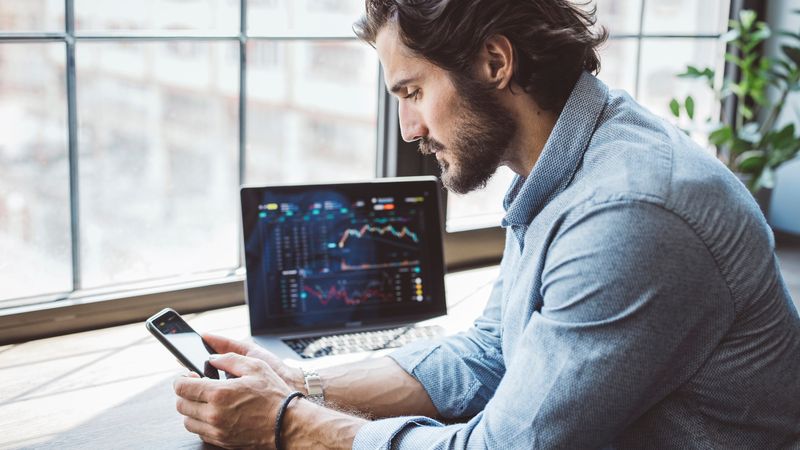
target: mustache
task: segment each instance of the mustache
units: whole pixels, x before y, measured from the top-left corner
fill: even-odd
[[[430,155],[435,152],[444,150],[444,145],[438,141],[432,138],[426,137],[420,139],[419,144],[419,152],[424,155]]]

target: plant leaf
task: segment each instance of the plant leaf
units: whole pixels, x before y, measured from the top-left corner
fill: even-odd
[[[680,116],[680,106],[679,102],[675,99],[672,99],[669,104],[669,108],[672,113],[676,118]]]
[[[762,169],[766,165],[767,159],[763,150],[749,150],[740,154],[735,161],[735,165],[741,172],[748,173],[756,173]]]
[[[729,43],[734,41],[740,38],[741,34],[739,30],[734,28],[729,30],[720,36],[720,40],[724,43]]]
[[[753,110],[749,107],[745,105],[742,105],[740,109],[740,114],[741,112],[742,116],[748,120],[752,120],[754,116],[754,114]]]
[[[684,106],[686,111],[689,118],[690,119],[694,119],[695,105],[695,104],[694,100],[692,96],[687,96],[685,100]]]
[[[762,172],[756,179],[751,188],[751,192],[755,192],[762,188],[770,189],[774,187],[775,182],[774,171],[769,166],[765,166]]]
[[[761,140],[761,135],[759,132],[759,124],[755,122],[746,123],[742,128],[738,130],[738,137],[740,140],[755,144]]]
[[[742,29],[748,30],[751,29],[755,21],[757,16],[754,10],[745,10],[740,11],[739,17]]]
[[[716,146],[722,146],[733,138],[733,129],[729,126],[723,126],[709,134],[709,142]]]
[[[794,66],[800,66],[800,48],[786,45],[782,45],[781,49],[786,56],[796,65]]]
[[[794,33],[787,31],[780,31],[776,34],[783,37],[792,38],[798,40],[800,40],[800,33]]]

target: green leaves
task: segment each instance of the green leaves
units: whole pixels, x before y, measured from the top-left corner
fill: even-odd
[[[737,66],[739,76],[734,80],[723,80],[720,86],[715,86],[715,73],[712,69],[689,66],[677,76],[684,79],[703,80],[719,102],[727,98],[735,103],[735,115],[729,123],[720,124],[708,135],[708,142],[716,147],[721,155],[727,155],[727,165],[733,171],[751,174],[749,186],[752,191],[774,185],[774,171],[778,166],[800,154],[800,131],[793,123],[777,128],[775,124],[786,102],[787,95],[793,91],[800,91],[800,31],[791,32],[781,31],[775,34],[785,39],[776,58],[765,57],[760,50],[760,45],[774,35],[765,22],[759,21],[754,11],[741,10],[737,20],[730,20],[730,30],[721,36],[720,40],[729,44],[725,60]],[[689,95],[682,100],[674,98],[669,101],[669,110],[675,118],[695,122],[697,114],[694,96]],[[703,120],[708,123],[714,123],[713,119],[709,117]],[[778,95],[768,95],[770,88]]]
[[[680,104],[676,99],[672,99],[669,104],[669,106],[670,110],[675,117],[679,117],[680,115]]]
[[[754,23],[758,15],[752,10],[741,10],[739,16],[740,23],[742,29],[747,30],[752,29]]]
[[[672,99],[669,104],[669,108],[671,112],[674,117],[679,118],[681,113],[681,107],[685,111],[689,119],[692,120],[694,119],[695,111],[695,102],[692,96],[687,96],[682,104],[676,99]]]
[[[714,79],[715,73],[712,69],[707,67],[702,69],[702,70],[694,66],[690,65],[686,67],[686,71],[677,75],[678,77],[685,78],[701,78]]]
[[[800,48],[789,46],[784,44],[781,48],[782,52],[793,62],[795,66],[800,66]]]
[[[687,97],[684,104],[685,109],[689,118],[689,119],[694,119],[694,115],[695,105],[694,100],[691,96],[687,96]]]
[[[758,173],[765,166],[767,159],[765,152],[761,150],[751,150],[741,153],[736,159],[736,164],[741,172],[748,173]]]
[[[709,136],[709,142],[718,147],[720,147],[726,144],[733,139],[734,134],[732,127],[725,125],[712,132]]]

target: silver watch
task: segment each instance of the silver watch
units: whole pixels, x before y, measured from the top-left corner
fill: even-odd
[[[324,402],[324,395],[322,385],[322,381],[318,373],[315,369],[301,369],[304,377],[304,385],[307,391],[306,398],[318,404],[322,405]]]

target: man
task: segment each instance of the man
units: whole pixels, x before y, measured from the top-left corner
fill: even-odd
[[[286,397],[295,390],[305,393],[303,374],[254,345],[207,335],[210,345],[222,353],[212,364],[240,378],[222,381],[183,377],[175,381],[178,411],[186,417],[185,428],[220,446],[274,446],[278,437],[286,448],[779,448],[800,446],[800,319],[778,270],[771,234],[761,213],[741,183],[676,129],[648,113],[623,92],[611,92],[591,74],[599,68],[596,49],[606,36],[592,32],[593,16],[564,0],[367,0],[367,14],[356,26],[358,36],[376,47],[388,87],[397,98],[403,139],[420,142],[421,152],[435,155],[441,166],[443,183],[454,192],[466,192],[482,186],[500,164],[518,173],[505,199],[507,239],[500,275],[483,314],[468,332],[433,342],[412,344],[386,358],[320,371],[327,408],[303,398]]]

